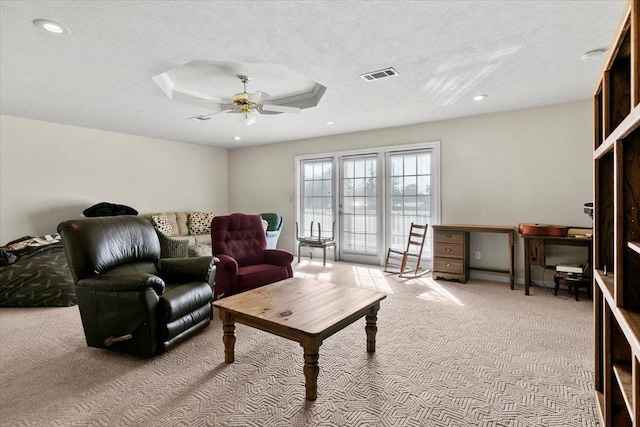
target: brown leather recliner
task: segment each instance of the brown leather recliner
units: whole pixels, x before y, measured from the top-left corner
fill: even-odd
[[[217,259],[212,257],[178,258],[160,259],[160,243],[155,230],[148,220],[136,215],[77,219],[61,222],[58,227],[76,288],[76,293],[87,344],[92,347],[102,348],[149,357],[167,351],[195,334],[207,326],[212,318],[212,291],[214,283]]]

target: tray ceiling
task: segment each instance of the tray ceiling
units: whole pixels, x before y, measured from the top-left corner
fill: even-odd
[[[587,1],[532,1],[415,1],[411,2],[309,1],[286,2],[216,1],[1,1],[0,6],[0,113],[78,126],[191,143],[232,148],[388,127],[586,99],[591,98],[604,58],[584,62],[580,58],[584,52],[609,46],[625,0]],[[285,67],[328,88],[316,107],[305,109],[296,115],[279,114],[248,128],[223,114],[202,123],[187,119],[204,112],[200,106],[169,101],[151,77],[195,60],[243,62]],[[32,23],[38,18],[56,21],[70,29],[70,33],[49,34]],[[399,75],[368,82],[358,76],[392,66]],[[489,96],[478,103],[471,99],[479,93]],[[236,83],[230,92],[240,92]],[[254,75],[255,82],[265,76]]]

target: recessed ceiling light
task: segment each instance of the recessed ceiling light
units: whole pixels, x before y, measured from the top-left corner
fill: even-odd
[[[332,121],[326,121],[325,124],[328,125],[334,125],[334,122]]]
[[[595,49],[587,52],[585,53],[581,56],[581,60],[586,62],[587,61],[596,60],[602,58],[607,50],[606,48],[598,48],[600,49]]]
[[[235,136],[232,138],[236,141],[242,140],[241,139],[241,137],[239,136]]]
[[[69,29],[63,25],[53,21],[41,19],[37,19],[33,21],[33,24],[41,28],[42,29],[55,34],[70,33]]]
[[[477,95],[473,97],[474,102],[475,101],[479,101],[484,99],[488,97],[488,95]]]

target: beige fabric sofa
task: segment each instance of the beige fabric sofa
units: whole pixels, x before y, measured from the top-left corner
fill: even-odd
[[[200,211],[188,211],[186,212],[167,212],[143,214],[142,216],[148,219],[153,225],[152,216],[157,215],[166,215],[171,225],[173,231],[172,235],[168,237],[159,232],[158,234],[161,245],[161,258],[178,258],[192,256],[212,256],[211,233],[191,235],[189,231],[189,215]],[[266,232],[268,225],[268,221],[262,220],[263,226]]]
[[[161,239],[161,243],[166,243],[163,248],[163,257],[205,256],[206,255],[211,255],[211,237],[210,233],[194,235],[189,234],[189,215],[193,212],[164,212],[160,213],[152,213],[141,215],[153,223],[152,216],[162,214],[166,215],[173,229],[173,234],[165,239]]]

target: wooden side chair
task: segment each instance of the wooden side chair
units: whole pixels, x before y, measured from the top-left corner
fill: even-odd
[[[402,251],[389,248],[386,259],[384,271],[396,274],[399,273],[399,277],[418,277],[428,272],[430,270],[421,270],[420,264],[423,250],[427,235],[428,225],[423,225],[411,223],[406,250]]]
[[[314,235],[314,223],[312,220],[311,224],[309,236],[300,236],[298,222],[296,222],[296,237],[298,241],[298,264],[300,260],[301,247],[318,248],[323,248],[323,266],[326,266],[326,252],[327,248],[334,248],[334,261],[335,259],[335,220],[332,224],[331,237],[327,236],[323,237],[322,233],[321,224],[317,222],[317,235]],[[313,253],[310,249],[310,258],[313,259]]]

